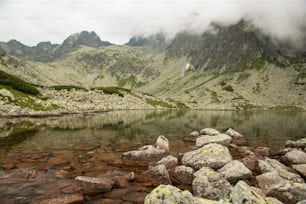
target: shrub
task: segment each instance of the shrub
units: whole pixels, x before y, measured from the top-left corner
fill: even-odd
[[[232,86],[228,85],[226,86],[225,87],[224,85],[223,90],[230,92],[233,92],[234,90]]]

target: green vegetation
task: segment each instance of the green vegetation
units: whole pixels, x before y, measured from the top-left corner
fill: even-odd
[[[160,106],[160,107],[169,108],[177,108],[171,104],[168,103],[164,101],[156,99],[151,99],[147,98],[146,101],[146,103],[155,107]]]
[[[222,89],[229,92],[233,92],[234,90],[232,86],[231,85],[227,85],[222,88]]]
[[[238,83],[239,83],[247,79],[251,76],[251,74],[246,72],[241,72],[243,73],[240,73],[237,79]]]
[[[84,87],[72,85],[58,85],[50,87],[53,88],[58,91],[62,90],[66,90],[71,91],[72,89],[77,90],[82,90],[86,91],[87,89],[84,88]]]
[[[19,78],[9,74],[0,70],[0,84],[3,85],[10,87],[13,89],[20,91],[20,92],[32,95],[39,95],[40,93],[36,87],[31,84],[26,82],[23,80]]]
[[[133,75],[131,75],[125,78],[123,77],[121,77],[115,73],[112,73],[112,76],[115,76],[117,81],[117,85],[120,87],[123,87],[128,86],[132,89],[133,88],[137,88],[143,86],[145,83],[142,82],[137,80],[137,78]]]
[[[111,94],[109,95],[116,94],[120,96],[120,97],[124,97],[124,92],[126,93],[130,93],[132,92],[128,89],[126,89],[119,87],[96,87],[91,89],[95,90],[94,89],[98,90],[102,90],[105,94]]]
[[[257,82],[255,87],[252,87],[252,90],[254,94],[256,94],[260,93],[261,89],[260,84]]]

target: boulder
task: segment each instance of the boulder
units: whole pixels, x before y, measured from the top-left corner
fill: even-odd
[[[177,166],[174,171],[174,173],[173,177],[179,182],[183,184],[192,184],[194,171],[191,167],[181,166]]]
[[[231,142],[232,138],[229,136],[225,134],[220,134],[218,135],[213,136],[205,135],[201,136],[196,139],[196,147],[200,147],[207,144],[214,143],[220,144],[228,147]]]
[[[245,203],[266,203],[264,199],[265,198],[263,198],[251,189],[251,188],[248,184],[243,181],[239,181],[235,186],[230,194],[231,202],[236,204]]]
[[[169,174],[165,166],[166,165],[161,164],[156,166],[155,166],[144,172],[142,174],[137,180],[140,182],[148,182],[154,186],[161,184],[171,184],[171,182]]]
[[[306,137],[301,139],[300,139],[296,141],[294,141],[288,140],[285,145],[287,147],[298,148],[302,148],[302,149],[306,148]]]
[[[234,160],[226,164],[220,169],[216,172],[220,173],[226,180],[233,184],[240,180],[252,178],[252,173],[244,164],[237,160]]]
[[[224,133],[232,137],[245,137],[243,135],[231,128],[230,128]]]
[[[301,201],[300,201],[297,203],[295,204],[306,204],[306,199]]]
[[[280,177],[285,178],[283,179],[291,180],[295,182],[304,182],[304,180],[298,175],[294,173],[287,171],[289,170],[285,165],[274,159],[266,158],[264,160],[260,160],[258,161],[258,165],[262,173],[271,172],[276,171]]]
[[[189,135],[193,137],[195,137],[199,136],[199,132],[198,131],[194,131],[189,134]]]
[[[269,172],[256,176],[256,179],[259,186],[264,192],[265,194],[269,194],[269,192],[273,189],[279,187],[277,186],[282,186],[286,185],[290,183],[289,180],[287,180],[279,176],[279,174],[275,171],[271,171],[273,172]]]
[[[184,154],[182,160],[182,164],[186,166],[189,166],[196,170],[197,170],[203,167],[210,167],[214,169],[218,169],[225,165],[227,163],[231,161],[232,161],[232,157],[229,152],[228,148],[222,145],[213,143],[204,146],[196,150],[191,151]]]
[[[297,165],[292,165],[293,170],[294,169],[298,172],[303,176],[304,176],[305,179],[306,177],[306,164],[301,164]]]
[[[238,132],[231,128],[230,128],[224,133],[232,137],[232,143],[239,145],[244,145],[246,144],[246,140],[244,136]]]
[[[163,149],[167,151],[168,153],[169,151],[169,142],[167,138],[165,136],[161,135],[157,138],[156,143],[156,148],[161,149]]]
[[[193,196],[189,191],[185,190],[183,191],[174,186],[168,185],[160,185],[154,189],[145,197],[144,204],[152,204],[163,203],[167,204],[174,203],[199,204],[204,203],[202,204],[208,203],[215,204],[220,203],[215,201],[204,199],[193,197]]]
[[[286,153],[284,156],[285,161],[286,161],[290,164],[306,164],[306,153],[300,150],[293,149],[295,150],[292,150]]]
[[[176,167],[178,163],[178,159],[175,157],[171,155],[168,155],[157,162],[155,163],[151,163],[150,166],[154,166],[162,164],[165,165],[166,169],[176,168],[174,167]]]
[[[221,133],[217,130],[212,128],[205,128],[200,130],[200,135],[210,135],[211,136],[220,134]]]
[[[192,183],[192,187],[194,195],[199,197],[211,199],[216,200],[229,198],[229,195],[231,191],[232,187],[228,181],[223,178],[220,174],[216,172],[212,169],[208,167],[203,167],[198,171],[194,173],[194,179]]]
[[[107,178],[88,177],[86,176],[79,176],[75,178],[75,179],[77,183],[80,187],[83,193],[98,193],[107,192],[111,190],[114,184],[114,183],[111,179]]]
[[[158,149],[151,145],[146,145],[138,150],[125,152],[121,156],[122,161],[126,164],[129,165],[139,165],[146,166],[151,162],[156,162],[158,161],[167,155],[168,155],[167,151],[163,149]]]

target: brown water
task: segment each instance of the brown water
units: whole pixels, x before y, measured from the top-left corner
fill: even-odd
[[[77,189],[73,182],[73,178],[78,175],[98,176],[107,172],[117,171],[122,172],[128,172],[132,170],[140,171],[140,169],[133,169],[120,165],[120,153],[135,149],[147,144],[154,144],[155,139],[161,134],[165,135],[170,141],[171,154],[176,155],[186,149],[186,145],[181,139],[192,131],[207,127],[212,127],[222,131],[231,127],[244,134],[250,146],[268,146],[274,148],[281,148],[287,139],[295,140],[306,136],[306,112],[273,112],[269,111],[249,112],[219,111],[169,111],[119,111],[88,115],[69,115],[61,117],[38,119],[26,118],[0,119],[0,202],[27,203],[38,203],[42,200],[60,195],[75,193]]]

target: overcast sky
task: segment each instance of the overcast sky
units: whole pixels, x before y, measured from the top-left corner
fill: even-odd
[[[305,34],[302,30],[306,23],[306,0],[0,0],[0,41],[7,41],[11,39],[16,39],[28,45],[34,45],[41,41],[50,41],[54,43],[61,43],[69,35],[83,30],[94,31],[100,36],[102,40],[107,40],[113,43],[122,44],[128,41],[131,36],[139,34],[145,35],[162,31],[173,37],[178,31],[185,30],[191,30],[195,32],[201,32],[205,30],[211,21],[220,21],[230,23],[234,23],[238,21],[242,18],[251,19],[255,26],[276,39],[285,40],[289,40],[298,44]]]

